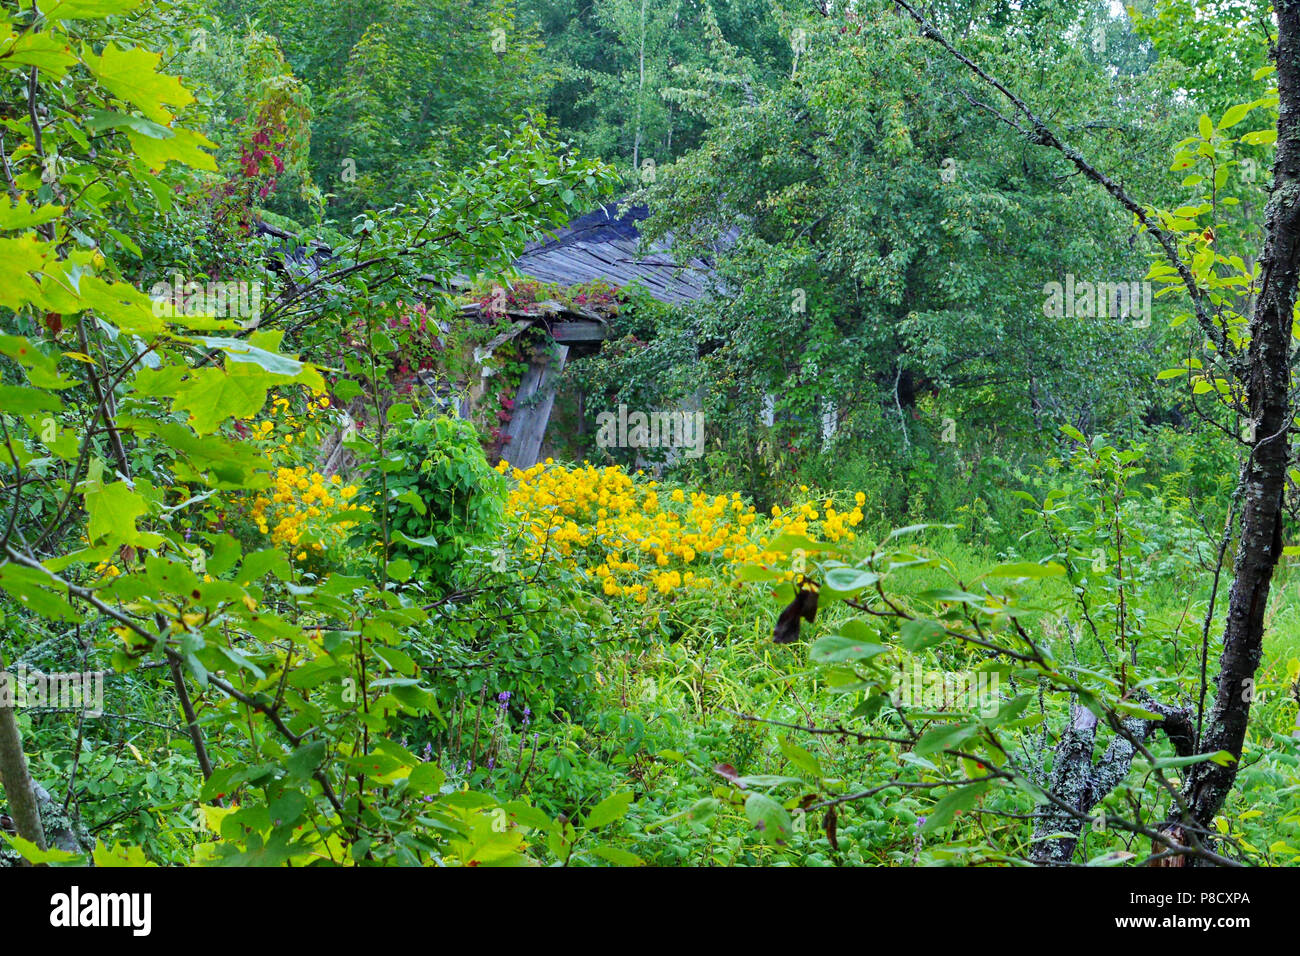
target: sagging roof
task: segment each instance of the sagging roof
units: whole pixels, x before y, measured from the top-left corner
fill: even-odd
[[[649,215],[645,205],[634,205],[619,214],[619,203],[613,202],[572,220],[568,226],[555,232],[553,238],[530,244],[514,265],[521,273],[544,282],[570,286],[599,279],[619,287],[638,283],[660,302],[679,304],[702,298],[714,291],[714,270],[699,258],[680,265],[669,255],[671,236],[642,254],[639,249],[640,238],[637,224]]]

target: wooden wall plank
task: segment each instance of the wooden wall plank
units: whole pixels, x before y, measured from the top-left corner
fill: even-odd
[[[505,432],[509,438],[502,450],[502,457],[514,467],[527,468],[536,463],[554,402],[559,381],[569,350],[567,346],[556,345],[553,355],[549,348],[542,347],[535,350],[533,359],[523,377],[515,401],[514,412]]]

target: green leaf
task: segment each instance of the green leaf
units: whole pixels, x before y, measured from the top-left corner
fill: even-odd
[[[48,21],[62,21],[88,19],[101,19],[130,12],[140,6],[143,0],[39,0],[37,6]]]
[[[13,202],[7,194],[0,193],[0,229],[15,231],[53,221],[64,211],[64,207],[48,204],[33,208],[24,196],[20,196]]]
[[[135,520],[147,514],[148,506],[143,497],[132,489],[124,480],[85,492],[86,507],[89,517],[87,534],[92,543],[132,543],[138,538]]]
[[[335,398],[340,402],[344,404],[348,403],[353,399],[362,394],[362,390],[359,384],[351,379],[341,378],[334,383],[333,389]]]
[[[156,313],[153,300],[126,283],[105,281],[96,276],[87,275],[82,278],[79,285],[82,307],[96,310],[101,319],[108,319],[120,329],[126,332],[143,336],[152,336],[165,330],[165,323]]]
[[[88,47],[83,47],[81,57],[85,66],[106,90],[138,107],[149,119],[162,124],[168,124],[174,116],[162,105],[166,103],[178,108],[185,107],[194,101],[194,97],[183,85],[178,78],[157,73],[155,69],[161,59],[161,54],[138,48],[123,49],[110,41],[104,48],[103,54],[98,56]]]
[[[158,865],[151,862],[145,857],[143,848],[139,846],[128,846],[115,843],[110,846],[99,842],[92,852],[92,859],[96,867],[109,868],[132,867],[154,867]]]
[[[803,778],[770,774],[756,774],[736,777],[733,782],[742,789],[763,788],[774,788],[794,784],[804,784]]]
[[[171,160],[193,168],[217,172],[216,160],[204,148],[215,148],[215,144],[200,133],[186,128],[177,128],[171,131],[175,134],[168,138],[157,138],[130,128],[125,134],[135,154],[152,169],[160,170]]]
[[[810,655],[813,660],[820,663],[838,663],[861,660],[869,660],[889,650],[881,644],[864,642],[840,635],[828,635],[820,638],[810,647]]]
[[[236,649],[220,645],[214,645],[215,650],[228,660],[239,670],[247,670],[259,679],[264,679],[266,675],[264,671]]]
[[[1277,138],[1277,133],[1276,129],[1264,129],[1246,133],[1240,138],[1240,142],[1247,145],[1267,145],[1275,143]]]
[[[644,861],[632,852],[619,848],[601,845],[591,848],[590,852],[594,855],[618,866],[635,866],[642,865]]]
[[[231,362],[253,364],[268,372],[280,376],[298,377],[311,367],[295,358],[260,347],[251,339],[247,340],[234,338],[205,336],[197,338],[205,347],[223,350]]]
[[[959,744],[974,734],[978,729],[978,724],[957,724],[937,727],[926,731],[921,737],[912,751],[919,756],[924,756],[950,748],[954,748]]]
[[[85,865],[85,857],[79,854],[56,848],[42,850],[35,844],[21,837],[0,833],[0,837],[10,844],[24,859],[31,863],[40,865],[44,864],[57,866],[64,863],[70,863],[76,865]]]
[[[1167,757],[1157,759],[1152,766],[1157,769],[1180,768],[1205,762],[1212,762],[1222,766],[1227,766],[1235,762],[1237,758],[1225,749],[1212,753],[1205,753],[1180,757]]]
[[[7,413],[24,414],[39,411],[57,411],[63,408],[62,403],[57,397],[42,390],[19,386],[0,385],[0,409]]]
[[[796,550],[811,552],[825,551],[839,554],[844,549],[832,543],[816,541],[804,535],[786,532],[779,535],[767,545],[767,550],[788,554]]]
[[[373,646],[374,653],[397,673],[409,676],[417,675],[418,667],[414,659],[399,648],[385,646],[376,642]]]
[[[953,588],[944,588],[928,589],[920,593],[917,597],[924,601],[936,603],[952,603],[965,604],[970,606],[985,605],[985,599],[979,595]]]
[[[765,795],[756,793],[750,795],[745,802],[745,812],[747,817],[756,828],[762,831],[767,839],[782,843],[788,841],[793,829],[790,815],[780,803]]]
[[[901,643],[906,650],[914,652],[940,643],[947,638],[946,629],[940,624],[932,620],[918,618],[905,622],[900,629]]]
[[[326,746],[325,741],[315,741],[300,746],[286,759],[285,764],[293,779],[304,780],[312,776],[325,758]]]
[[[37,30],[30,30],[16,37],[11,30],[0,42],[0,56],[7,65],[21,65],[34,67],[54,78],[62,77],[68,67],[76,63],[77,59],[65,39]]]
[[[551,818],[544,812],[522,801],[516,800],[505,804],[504,808],[510,816],[516,820],[520,825],[536,830],[550,830],[554,824]]]
[[[842,595],[854,595],[875,584],[879,579],[879,575],[872,572],[850,567],[839,567],[829,570],[825,577],[825,584],[828,589]]]
[[[83,120],[86,127],[90,132],[99,133],[106,129],[130,129],[140,134],[157,139],[170,139],[176,134],[171,128],[138,116],[101,109],[90,109],[85,112]]]
[[[1014,562],[1000,565],[986,572],[986,576],[1005,578],[1044,578],[1062,575],[1066,572],[1064,567],[1055,563],[1041,564],[1030,562]]]
[[[221,575],[232,567],[242,554],[242,546],[238,540],[231,535],[224,533],[209,533],[204,535],[212,546],[212,550],[206,562],[206,572],[215,578]]]
[[[587,815],[585,819],[585,826],[589,829],[597,829],[623,817],[627,812],[632,801],[633,795],[630,791],[625,791],[609,796],[596,805]]]
[[[32,233],[14,238],[0,238],[0,306],[17,312],[25,305],[32,302],[42,302],[41,288],[30,274],[42,272],[55,253],[53,244],[40,241]]]
[[[251,417],[265,405],[267,391],[278,383],[277,377],[256,366],[232,361],[225,367],[206,367],[196,370],[190,379],[175,391],[174,405],[177,409],[189,412],[189,424],[200,435],[213,433],[226,419]]]
[[[752,564],[744,564],[737,569],[736,580],[745,582],[768,581],[781,577],[780,573],[760,565]]]
[[[436,547],[438,544],[437,540],[432,536],[426,536],[417,538],[409,536],[400,531],[394,531],[391,536],[392,541],[415,547],[428,548]]]
[[[290,576],[288,561],[283,552],[277,548],[271,548],[247,554],[235,576],[236,581],[246,586],[256,584],[264,575],[271,573],[281,580],[287,580]]]
[[[80,616],[63,595],[52,590],[49,576],[36,569],[10,563],[0,565],[0,588],[9,594],[22,606],[46,618],[73,622],[80,620]]]
[[[1227,129],[1242,121],[1246,116],[1250,112],[1259,104],[1255,102],[1234,105],[1225,112],[1218,125],[1219,130]]]
[[[976,804],[987,788],[987,782],[982,782],[952,791],[939,801],[927,816],[922,832],[929,833],[941,829],[949,824],[958,811],[969,809]]]
[[[790,738],[786,737],[779,742],[780,749],[785,757],[803,772],[814,778],[821,778],[823,774],[819,763],[815,756],[807,750],[794,743]]]

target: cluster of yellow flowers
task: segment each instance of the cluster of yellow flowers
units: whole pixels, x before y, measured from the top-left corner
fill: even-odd
[[[529,559],[559,558],[598,582],[606,596],[626,596],[644,604],[652,593],[668,595],[681,588],[709,588],[723,565],[779,564],[788,556],[768,547],[779,535],[789,533],[832,542],[852,542],[863,517],[864,494],[858,493],[848,510],[838,509],[832,497],[819,506],[807,501],[784,510],[774,505],[770,518],[763,517],[737,493],[712,495],[678,488],[666,490],[639,472],[633,477],[620,467],[564,466],[549,460],[522,471],[502,461],[496,469],[515,481],[507,502],[507,511],[523,530]]]
[[[288,467],[276,467],[272,487],[253,498],[249,514],[262,534],[269,534],[273,543],[301,549],[294,556],[299,560],[307,559],[309,551],[322,552],[328,547],[340,543],[356,522],[349,520],[325,524],[332,510],[346,510],[355,507],[348,502],[358,494],[357,486],[344,483],[339,475],[326,476],[303,465]],[[282,395],[274,398],[270,406],[271,417],[252,425],[252,439],[268,443],[263,449],[264,455],[271,461],[293,455],[296,440],[301,451],[309,451],[302,439],[317,425],[333,426],[320,420],[323,412],[331,407],[328,396],[310,395],[302,416],[294,413],[289,398]],[[368,505],[355,510],[370,511]]]
[[[302,438],[304,431],[319,423],[318,416],[331,407],[330,399],[325,395],[310,394],[307,399],[305,410],[302,417],[294,413],[290,399],[282,395],[275,397],[270,404],[271,417],[255,424],[252,429],[254,440],[270,441],[274,443],[267,451],[269,457],[271,452],[290,452],[296,442]]]
[[[350,507],[345,503],[359,492],[355,485],[343,485],[339,474],[327,478],[318,471],[309,471],[304,465],[293,468],[277,467],[273,485],[267,494],[260,494],[254,500],[250,514],[262,534],[270,534],[273,543],[297,546],[302,542],[309,525],[315,525],[314,519],[326,517],[329,509]],[[357,522],[345,520],[329,526],[341,533],[354,526]],[[325,543],[318,532],[310,547],[316,551],[324,551]],[[307,558],[304,550],[296,556],[300,559]],[[370,510],[366,505],[357,510]]]

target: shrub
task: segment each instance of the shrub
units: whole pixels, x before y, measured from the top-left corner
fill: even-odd
[[[391,424],[384,437],[384,460],[366,479],[368,495],[378,503],[386,490],[389,534],[392,542],[391,558],[408,560],[419,577],[432,582],[449,582],[470,547],[485,543],[497,530],[505,497],[505,480],[489,466],[472,424],[445,416],[432,419],[415,417]]]

